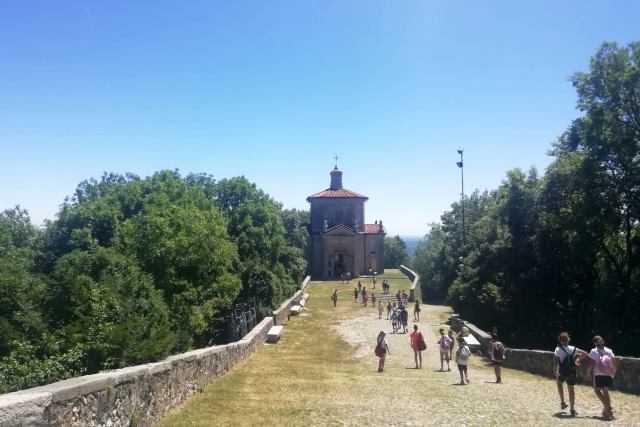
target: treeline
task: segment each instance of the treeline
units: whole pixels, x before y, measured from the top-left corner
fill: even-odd
[[[447,300],[462,317],[489,329],[497,327],[506,342],[516,346],[544,348],[552,346],[559,331],[568,330],[574,335],[576,344],[587,346],[592,335],[601,334],[622,354],[640,356],[640,42],[623,47],[609,43],[603,45],[592,59],[589,72],[575,74],[572,79],[578,98],[577,106],[582,113],[552,147],[553,161],[542,178],[534,169],[526,173],[517,169],[510,171],[498,190],[481,193],[476,191],[464,200],[466,242],[463,242],[460,204],[455,202],[417,248],[414,264],[422,278],[423,295],[432,300]]]
[[[207,175],[181,175],[174,171],[162,171],[144,179],[131,175],[105,174],[101,179],[84,181],[61,207],[56,219],[40,229],[33,226],[26,211],[16,207],[0,214],[0,392],[6,392],[105,369],[158,360],[169,354],[221,342],[225,325],[223,320],[237,303],[256,304],[259,315],[264,315],[294,292],[306,272],[305,252],[307,245],[307,212],[288,211],[244,178],[216,180]]]

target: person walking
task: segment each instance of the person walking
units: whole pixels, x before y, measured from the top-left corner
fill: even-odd
[[[491,351],[490,355],[491,359],[491,364],[493,365],[496,378],[496,384],[502,384],[501,371],[501,366],[505,359],[505,348],[503,343],[499,341],[497,332],[491,333]]]
[[[374,352],[379,359],[378,364],[378,372],[383,373],[386,356],[387,354],[391,354],[387,343],[385,337],[386,334],[382,331],[380,331],[377,338],[376,346]]]
[[[444,371],[444,362],[446,362],[448,369],[446,370],[450,371],[450,356],[449,349],[451,345],[450,339],[445,333],[444,327],[439,330],[440,334],[440,337],[437,342],[439,344],[440,352],[440,357],[441,367],[440,371]]]
[[[577,414],[575,408],[575,385],[577,382],[577,368],[576,363],[580,355],[580,350],[573,346],[569,345],[570,337],[567,332],[562,332],[558,338],[558,345],[554,352],[554,370],[560,402],[561,411],[569,407],[571,416],[575,417]],[[566,404],[564,392],[564,383],[567,382],[567,389],[569,397],[569,405]]]
[[[354,290],[354,300],[357,301],[358,299],[358,297],[359,291],[357,287],[355,287]]]
[[[384,308],[382,302],[382,300],[378,300],[378,308],[379,320],[382,319],[383,311],[384,313]]]
[[[391,301],[388,301],[386,309],[387,309],[387,315],[386,320],[389,320],[391,315],[392,307]]]
[[[365,308],[366,307],[368,306],[368,302],[369,296],[366,287],[363,287],[362,292],[362,302]]]
[[[375,292],[372,291],[371,293],[371,297],[372,307],[375,307],[376,303],[376,298],[377,300]]]
[[[469,379],[468,370],[468,360],[471,355],[471,351],[463,337],[458,338],[458,348],[456,352],[456,363],[459,371],[460,379],[460,385],[464,385],[470,383]]]
[[[403,330],[403,334],[408,332],[408,313],[405,307],[406,306],[401,306],[400,309],[400,319],[402,326]]]
[[[416,369],[422,369],[422,351],[426,350],[427,346],[422,333],[418,330],[418,326],[414,323],[413,330],[410,335],[410,345],[414,352],[414,357],[415,365]]]
[[[454,352],[455,338],[453,332],[453,331],[450,327],[447,334],[450,339],[451,343],[449,350],[449,360],[454,360],[453,357]]]
[[[333,306],[336,307],[337,305],[338,295],[338,291],[336,287],[333,292],[331,296],[331,299],[333,303]]]
[[[613,420],[614,418],[609,389],[613,384],[613,379],[616,373],[615,356],[612,350],[605,346],[605,340],[597,334],[593,339],[594,348],[590,352],[588,356],[592,363],[593,386],[596,395],[603,405],[602,417],[606,420]]]
[[[414,316],[414,321],[419,322],[420,318],[420,310],[421,312],[420,304],[418,300],[416,300],[414,306],[413,314]]]

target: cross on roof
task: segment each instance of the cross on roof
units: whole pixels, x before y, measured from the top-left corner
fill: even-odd
[[[335,169],[338,169],[338,160],[339,158],[337,154],[334,156],[335,164]]]

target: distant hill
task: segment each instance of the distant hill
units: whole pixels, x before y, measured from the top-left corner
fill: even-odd
[[[405,243],[407,248],[407,252],[410,257],[413,257],[418,243],[422,238],[423,237],[417,236],[400,236],[401,238]]]

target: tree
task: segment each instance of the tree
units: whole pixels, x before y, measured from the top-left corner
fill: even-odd
[[[405,242],[397,235],[394,237],[385,237],[384,242],[384,253],[385,257],[384,268],[398,268],[402,264],[407,264],[409,258],[408,256]]]

